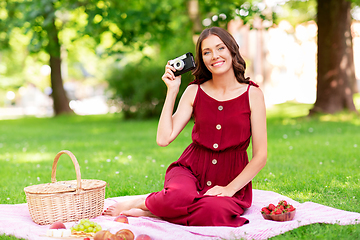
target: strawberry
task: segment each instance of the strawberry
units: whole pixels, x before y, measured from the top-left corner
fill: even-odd
[[[271,211],[275,210],[275,208],[276,208],[274,204],[269,204],[268,209]]]
[[[278,208],[273,211],[275,215],[281,214],[284,212],[279,208]]]
[[[282,201],[279,201],[278,205],[281,205],[285,207],[289,204],[284,200],[280,200]]]
[[[291,204],[287,209],[288,212],[291,212],[295,210],[295,209]]]
[[[283,205],[280,205],[277,207],[283,211],[285,209]]]
[[[261,210],[262,213],[266,214],[270,214],[271,212],[268,208],[264,207],[261,209]]]

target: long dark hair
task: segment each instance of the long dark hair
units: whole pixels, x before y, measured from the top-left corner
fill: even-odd
[[[208,80],[212,79],[212,73],[208,70],[203,61],[202,54],[202,41],[206,38],[211,35],[215,35],[219,37],[223,42],[229,50],[231,52],[233,69],[236,78],[239,83],[249,83],[250,79],[249,77],[245,78],[244,73],[245,75],[246,64],[244,60],[240,54],[239,47],[236,41],[231,34],[224,29],[219,27],[211,27],[203,30],[198,39],[196,46],[196,55],[195,59],[196,67],[191,73],[196,77],[194,82],[198,83],[202,83]]]

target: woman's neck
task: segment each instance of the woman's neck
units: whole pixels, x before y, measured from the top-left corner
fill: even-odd
[[[220,88],[224,89],[231,88],[239,84],[233,72],[229,71],[229,72],[219,75],[213,75],[212,81],[211,81],[214,88]]]

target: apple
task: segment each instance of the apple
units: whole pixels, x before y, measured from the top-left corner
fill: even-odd
[[[124,240],[134,240],[135,237],[132,231],[128,229],[122,229],[118,231],[118,233],[117,231],[115,235],[120,237]]]
[[[124,223],[128,224],[129,222],[127,216],[123,215],[120,215],[114,219],[114,221],[122,223]]]
[[[149,236],[145,234],[140,234],[142,235],[138,235],[135,240],[151,240],[153,239]]]
[[[55,222],[51,225],[49,229],[66,229],[66,227],[61,221],[57,221]]]

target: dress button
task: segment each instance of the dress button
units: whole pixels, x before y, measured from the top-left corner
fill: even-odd
[[[212,164],[215,164],[213,165],[217,164],[217,160],[215,159],[213,159],[212,162]]]
[[[211,181],[207,181],[206,185],[207,183],[207,186],[211,186],[212,184],[212,182]]]
[[[223,110],[223,106],[219,105],[221,106],[218,106],[218,110],[221,111]]]
[[[216,127],[217,130],[220,130],[221,129],[221,125],[219,124],[217,124]]]
[[[213,148],[217,149],[218,148],[218,144],[216,142],[214,145],[213,143]]]

